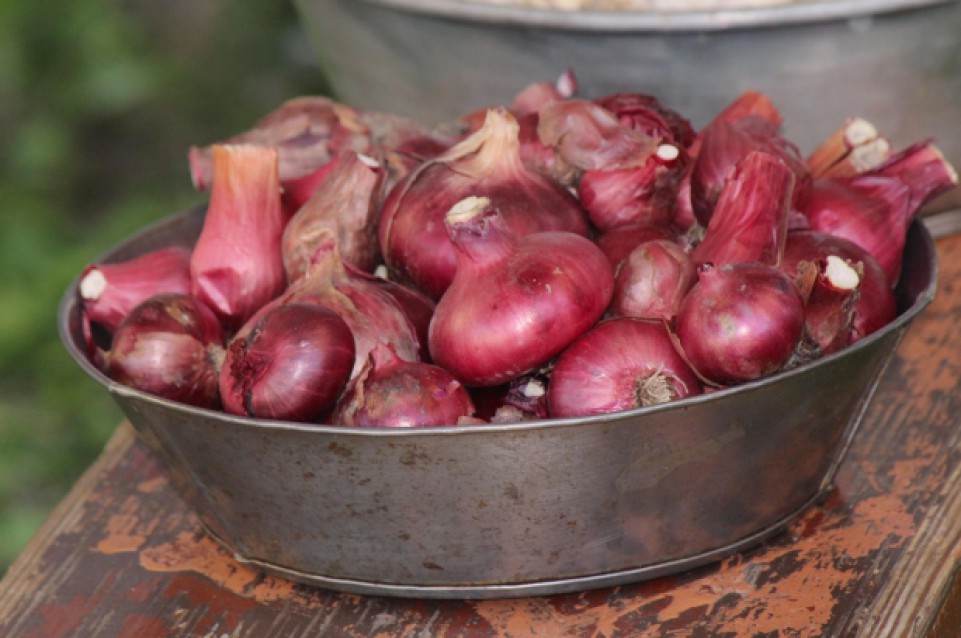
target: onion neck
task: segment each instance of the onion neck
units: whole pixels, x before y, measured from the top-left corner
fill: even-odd
[[[475,132],[445,152],[437,161],[450,165],[457,164],[451,168],[468,177],[475,179],[498,174],[514,174],[525,169],[521,159],[518,121],[505,109],[501,107],[488,110],[483,125]]]
[[[458,254],[458,268],[463,264],[472,264],[484,266],[505,260],[516,251],[516,238],[508,229],[502,217],[488,197],[470,196],[455,203],[444,217],[450,238]]]

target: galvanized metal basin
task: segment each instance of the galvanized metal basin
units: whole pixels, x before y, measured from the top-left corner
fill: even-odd
[[[440,598],[483,598],[556,593],[629,582],[688,569],[751,546],[777,532],[825,492],[876,388],[877,381],[908,325],[935,296],[936,258],[931,236],[917,221],[908,236],[899,295],[901,314],[893,323],[847,350],[790,372],[706,396],[607,416],[505,425],[446,427],[421,430],[376,430],[263,421],[183,406],[111,382],[84,357],[77,281],[64,294],[58,318],[63,344],[81,368],[111,394],[213,536],[241,560],[304,582],[349,592]],[[173,243],[190,245],[200,232],[204,210],[199,208],[167,219],[116,246],[96,261],[122,260]]]
[[[402,114],[435,124],[482,107],[508,102],[518,90],[533,81],[550,81],[568,67],[575,69],[584,96],[595,97],[623,90],[651,93],[701,126],[743,91],[751,89],[767,92],[785,116],[784,134],[807,153],[851,115],[872,120],[898,148],[933,135],[953,165],[961,165],[961,8],[959,0],[843,0],[801,1],[775,7],[706,12],[657,13],[636,11],[574,12],[460,0],[294,0],[336,96],[351,104]],[[961,205],[961,191],[955,190],[930,207],[934,211]]]

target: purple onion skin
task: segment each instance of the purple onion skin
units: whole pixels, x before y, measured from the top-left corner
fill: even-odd
[[[395,355],[388,345],[379,345],[372,352],[367,365],[350,385],[339,402],[330,420],[335,425],[388,428],[405,428],[456,425],[460,419],[474,415],[474,405],[466,389],[446,370],[435,365],[423,362],[406,362]]]
[[[780,370],[794,351],[804,328],[804,301],[792,278],[774,267],[761,264],[745,263],[716,268],[705,268],[699,274],[699,279],[684,300],[676,319],[676,333],[687,359],[701,376],[720,384],[732,384],[760,378]]]
[[[187,294],[171,293],[154,296],[137,305],[118,326],[109,351],[104,358],[104,371],[111,379],[138,390],[191,406],[213,409],[220,408],[218,381],[220,365],[223,358],[223,331],[215,313],[202,302]]]
[[[483,221],[469,222],[452,231],[459,258],[457,271],[450,287],[438,303],[429,331],[429,346],[433,362],[446,368],[467,386],[485,386],[505,383],[543,365],[597,321],[609,304],[613,291],[613,272],[607,258],[593,243],[581,236],[564,232],[545,232],[517,237],[493,217]]]
[[[549,412],[552,417],[573,417],[612,413],[681,399],[702,393],[702,383],[676,350],[669,332],[663,323],[632,318],[615,318],[601,322],[570,345],[558,358],[551,377],[547,395]]]
[[[219,381],[225,411],[234,414],[270,419],[317,423],[332,407],[348,381],[355,359],[354,338],[345,321],[331,310],[317,305],[299,304],[282,304],[256,317],[254,325],[232,341],[227,351]]]
[[[654,226],[643,223],[631,223],[616,226],[602,233],[596,237],[595,242],[600,249],[606,254],[615,270],[629,253],[643,243],[655,240],[666,240],[678,242],[678,234],[669,227]]]
[[[613,315],[652,319],[672,320],[676,314],[687,293],[696,281],[696,270],[690,255],[675,242],[666,240],[656,240],[640,244],[621,263],[616,273],[614,293],[609,313]]]
[[[796,275],[798,264],[803,261],[818,261],[833,255],[862,266],[862,270],[857,299],[854,306],[853,328],[850,343],[854,343],[884,327],[897,316],[897,304],[890,282],[880,263],[864,249],[847,239],[811,230],[788,232],[783,258],[779,267],[791,277]]]

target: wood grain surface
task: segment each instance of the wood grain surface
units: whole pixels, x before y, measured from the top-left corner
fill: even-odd
[[[0,636],[41,638],[129,636],[394,637],[484,638],[489,637],[605,638],[643,636],[738,638],[744,637],[945,638],[961,636],[961,391],[961,235],[938,239],[939,277],[937,298],[908,331],[886,373],[828,497],[764,546],[689,573],[625,586],[548,597],[475,601],[422,601],[340,594],[266,575],[235,560],[207,535],[128,424],[121,425],[103,453],[38,532],[0,584]]]

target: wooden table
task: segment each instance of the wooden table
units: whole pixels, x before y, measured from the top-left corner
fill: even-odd
[[[120,427],[101,456],[41,528],[0,584],[0,636],[41,638],[121,636],[392,637],[482,638],[486,636],[608,638],[617,636],[736,637],[902,637],[956,638],[961,635],[961,326],[961,235],[953,234],[937,240],[940,268],[937,298],[910,329],[887,372],[827,500],[811,508],[782,535],[762,547],[685,574],[631,585],[552,597],[479,601],[419,601],[341,594],[289,582],[238,563],[207,536],[128,424]],[[959,229],[957,215],[928,220],[937,234]]]

